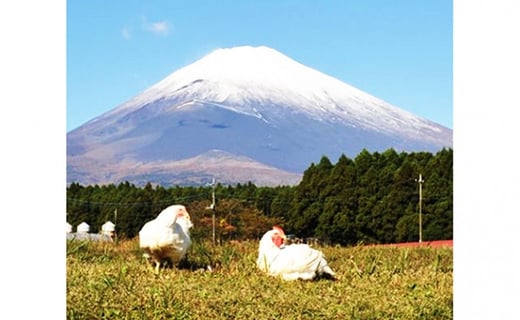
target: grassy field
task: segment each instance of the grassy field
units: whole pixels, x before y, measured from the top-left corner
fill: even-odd
[[[299,281],[289,282],[266,276],[256,269],[257,242],[234,242],[215,247],[209,244],[195,242],[186,261],[178,268],[164,268],[156,276],[141,256],[137,239],[112,243],[102,243],[71,241],[67,242],[67,311],[67,319],[309,319],[453,319],[453,252],[451,248],[435,248],[355,247],[347,248],[321,247],[331,267],[339,275],[336,281],[323,279],[309,282]],[[203,269],[208,264],[214,265],[213,272]]]

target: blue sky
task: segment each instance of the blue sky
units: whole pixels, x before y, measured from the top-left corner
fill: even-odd
[[[378,1],[373,0],[359,1],[346,0],[336,1],[283,1],[279,0],[249,1],[136,1],[68,0],[67,8],[67,132],[133,97],[178,69],[195,61],[217,48],[245,45],[263,45],[272,47],[299,62],[345,82],[399,107],[448,127],[453,128],[452,61],[452,1],[440,0],[412,1],[408,0]]]

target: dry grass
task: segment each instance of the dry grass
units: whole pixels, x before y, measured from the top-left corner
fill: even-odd
[[[255,265],[257,250],[257,242],[230,243],[214,248],[209,244],[195,242],[186,261],[178,268],[163,268],[159,276],[155,275],[142,258],[136,239],[113,244],[107,243],[67,242],[67,319],[273,319],[277,318],[292,319],[453,319],[453,251],[448,248],[392,248],[362,247],[342,248],[326,247],[320,248],[325,254],[330,265],[339,277],[336,281],[327,280],[286,282],[280,279],[268,277],[257,270]],[[208,263],[214,266],[213,273],[203,269]]]

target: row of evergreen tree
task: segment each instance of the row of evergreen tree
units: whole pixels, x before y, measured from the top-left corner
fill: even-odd
[[[163,209],[172,204],[184,204],[190,213],[195,226],[192,233],[196,237],[210,239],[214,229],[219,240],[258,238],[274,224],[281,224],[287,232],[303,238],[314,237],[331,244],[352,245],[359,243],[386,243],[410,241],[417,241],[419,237],[419,211],[422,219],[422,237],[423,241],[453,238],[453,149],[443,149],[434,154],[428,152],[400,153],[391,148],[381,153],[363,150],[352,160],[342,154],[335,165],[324,155],[318,164],[312,163],[305,171],[301,182],[296,186],[258,187],[251,183],[230,186],[178,187],[166,188],[149,183],[141,188],[127,182],[119,184],[83,186],[75,182],[67,186],[67,221],[75,226],[84,221],[90,224],[92,230],[99,230],[102,224],[109,220],[115,223],[119,237],[134,238],[145,222],[152,219]],[[209,210],[213,192],[216,197],[215,211]],[[422,197],[419,199],[419,175],[423,176]]]

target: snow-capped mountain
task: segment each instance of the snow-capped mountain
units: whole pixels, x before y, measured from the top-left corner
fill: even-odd
[[[219,49],[192,64],[178,70],[132,99],[68,133],[67,138],[68,182],[97,183],[117,182],[126,180],[133,175],[121,174],[128,168],[136,168],[137,164],[154,163],[170,168],[169,175],[184,175],[173,164],[215,150],[221,150],[237,158],[242,157],[297,176],[313,162],[318,162],[324,154],[334,162],[342,153],[353,158],[364,148],[370,151],[382,151],[390,148],[406,151],[435,151],[452,145],[452,130],[398,108],[334,78],[299,63],[271,48],[246,46],[227,49]],[[160,169],[149,168],[150,177]],[[218,170],[213,169],[208,175],[216,174]]]

